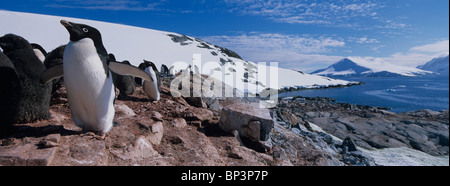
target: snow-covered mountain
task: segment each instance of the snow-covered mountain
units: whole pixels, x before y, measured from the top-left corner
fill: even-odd
[[[165,64],[169,67],[174,64],[175,70],[180,70],[184,69],[195,61],[204,64],[199,66],[202,74],[209,75],[226,83],[244,92],[257,93],[267,88],[280,89],[289,87],[304,88],[314,88],[331,86],[346,85],[353,82],[341,80],[337,80],[315,75],[306,74],[291,70],[276,67],[264,68],[266,66],[243,60],[235,53],[227,49],[208,43],[196,38],[180,34],[124,25],[81,19],[25,13],[6,11],[0,10],[0,36],[11,33],[24,37],[31,43],[36,43],[40,45],[49,52],[59,46],[68,43],[70,37],[64,27],[60,25],[59,21],[63,19],[73,22],[86,24],[97,28],[102,34],[104,44],[108,52],[115,54],[118,61],[129,60],[133,65],[138,66],[144,59],[152,61],[158,68],[161,64]],[[260,73],[259,77],[271,77],[268,79],[258,78],[257,71],[270,73],[268,69],[273,70],[278,73],[266,76]],[[203,65],[207,63],[208,61],[209,65]]]
[[[422,70],[415,68],[395,65],[387,62],[379,58],[365,57],[348,57],[332,65],[327,68],[318,70],[313,72],[312,74],[328,76],[341,76],[364,77],[382,77],[389,76],[387,77],[406,76],[418,76],[433,73],[428,71]]]
[[[417,67],[419,69],[425,70],[437,73],[441,75],[449,75],[449,57],[448,55],[445,57],[440,57],[436,58],[425,64]]]

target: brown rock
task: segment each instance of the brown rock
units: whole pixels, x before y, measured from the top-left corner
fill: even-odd
[[[117,115],[124,117],[132,117],[136,116],[135,112],[129,107],[127,105],[120,103],[116,103],[115,108]]]
[[[242,127],[242,131],[246,134],[247,137],[254,141],[259,141],[261,134],[260,136],[261,128],[261,123],[258,121],[250,121],[249,124]]]
[[[273,163],[273,158],[267,154],[259,153],[255,151],[245,147],[239,146],[233,148],[229,154],[229,157],[235,159],[241,159],[251,165],[258,166],[262,166],[269,165]]]
[[[281,113],[292,125],[296,125],[303,122],[302,121],[302,120],[293,114],[285,111],[282,111]]]
[[[46,166],[50,164],[52,160],[56,150],[56,148],[40,149],[34,144],[29,143],[24,145],[9,147],[0,147],[0,165],[9,166]]]
[[[56,143],[59,143],[61,136],[60,134],[51,134],[49,135],[42,140],[53,142]]]
[[[154,145],[158,145],[161,144],[161,139],[162,141],[164,131],[163,124],[162,122],[155,122],[151,127],[151,134],[147,135],[146,139],[152,144]]]
[[[220,128],[225,131],[230,133],[234,130],[237,130],[241,136],[245,136],[255,140],[258,139],[262,141],[268,140],[270,132],[274,125],[274,123],[270,115],[269,110],[259,107],[259,104],[253,103],[236,103],[224,107],[221,113],[221,118],[219,124]]]
[[[42,140],[37,144],[44,148],[51,148],[59,146],[58,143],[51,141]]]
[[[203,121],[201,122],[212,120],[214,116],[213,112],[207,109],[192,107],[184,112],[183,112],[182,116],[188,121]]]
[[[181,128],[185,128],[187,125],[186,120],[182,118],[177,118],[173,119],[171,123],[173,127],[183,129]]]
[[[150,117],[155,120],[158,121],[163,121],[164,117],[165,116],[161,115],[161,113],[154,111],[153,110],[150,114]]]
[[[108,152],[105,145],[105,141],[101,140],[96,140],[91,137],[79,137],[73,138],[71,142],[70,141],[70,146],[66,146],[66,145],[58,147],[63,152],[57,155],[59,160],[58,164],[62,165],[81,166],[104,166],[108,164]]]
[[[204,102],[202,97],[186,97],[184,98],[187,103],[192,106],[200,108],[207,108],[207,104]]]

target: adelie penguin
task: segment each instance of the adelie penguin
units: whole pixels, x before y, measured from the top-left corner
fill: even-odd
[[[150,101],[159,101],[160,99],[160,87],[161,85],[160,74],[154,63],[149,61],[144,60],[144,63],[139,64],[139,69],[143,70],[152,77],[155,81],[151,82],[151,81],[142,80],[142,86],[148,97]]]
[[[11,34],[8,34],[0,38],[0,46],[2,49],[4,54],[10,59],[13,64],[21,82],[22,90],[20,105],[19,105],[16,123],[31,123],[36,121],[50,118],[49,104],[51,95],[50,96],[52,83],[42,84],[39,81],[40,76],[46,69],[44,65],[35,54],[31,45],[27,40],[19,36]]]
[[[22,89],[20,80],[18,75],[12,63],[8,57],[0,51],[0,85],[1,89],[0,94],[0,134],[3,130],[2,129],[10,127],[12,123],[16,121],[21,98]]]
[[[149,81],[154,81],[148,74],[132,66],[120,63],[112,62],[108,62],[107,52],[102,42],[101,34],[97,29],[87,25],[74,23],[63,20],[60,23],[66,28],[70,35],[70,41],[65,47],[63,65],[59,65],[49,69],[42,74],[42,82],[47,82],[53,79],[64,76],[68,97],[69,105],[74,123],[85,131],[91,131],[96,132],[102,139],[112,129],[115,110],[113,105],[115,97],[114,88],[111,71],[123,75],[128,75],[137,76]]]

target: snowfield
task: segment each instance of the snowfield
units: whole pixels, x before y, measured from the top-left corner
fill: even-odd
[[[108,52],[114,54],[118,61],[129,60],[131,64],[138,66],[144,59],[152,61],[158,67],[165,63],[169,68],[174,64],[174,68],[178,71],[183,70],[189,65],[195,64],[199,67],[200,73],[219,79],[243,92],[258,93],[267,88],[278,89],[293,87],[296,88],[319,88],[331,86],[346,85],[353,84],[354,82],[333,79],[325,77],[303,73],[274,66],[270,67],[264,66],[269,64],[258,64],[239,59],[228,51],[222,48],[196,38],[174,33],[130,26],[82,19],[6,11],[0,10],[0,36],[11,33],[24,37],[31,43],[35,43],[39,44],[48,52],[56,48],[61,45],[67,44],[69,40],[69,34],[59,22],[64,19],[72,22],[86,24],[95,27],[101,32],[104,44]]]

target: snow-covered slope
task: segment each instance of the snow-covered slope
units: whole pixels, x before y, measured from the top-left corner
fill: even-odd
[[[185,69],[188,64],[193,64],[193,61],[201,62],[200,69],[202,74],[209,75],[217,79],[222,80],[227,84],[237,88],[244,92],[257,93],[266,88],[280,89],[287,87],[295,87],[312,88],[341,85],[346,85],[351,82],[341,80],[337,80],[319,76],[300,73],[296,71],[273,67],[269,68],[279,73],[265,76],[260,73],[259,77],[271,77],[266,79],[262,78],[258,78],[257,72],[263,72],[265,66],[242,60],[238,55],[231,51],[205,42],[199,39],[175,33],[110,23],[81,19],[34,14],[5,11],[0,10],[0,36],[11,33],[24,37],[31,43],[37,43],[44,47],[48,52],[61,45],[66,44],[69,40],[69,36],[64,27],[60,25],[59,21],[63,19],[73,22],[86,24],[97,28],[102,34],[104,44],[108,52],[115,54],[117,60],[129,60],[133,65],[138,66],[144,59],[152,61],[158,68],[161,64],[165,64],[169,67],[175,64],[175,69],[180,70]],[[203,65],[211,61],[210,65]]]
[[[437,73],[441,75],[449,75],[449,56],[447,55],[446,57],[442,57],[436,58],[425,64],[417,67],[419,69],[425,70]]]
[[[329,76],[414,76],[430,74],[431,72],[409,67],[395,65],[387,62],[379,58],[364,57],[350,57],[342,60],[328,67],[328,68],[315,71],[313,74]]]

